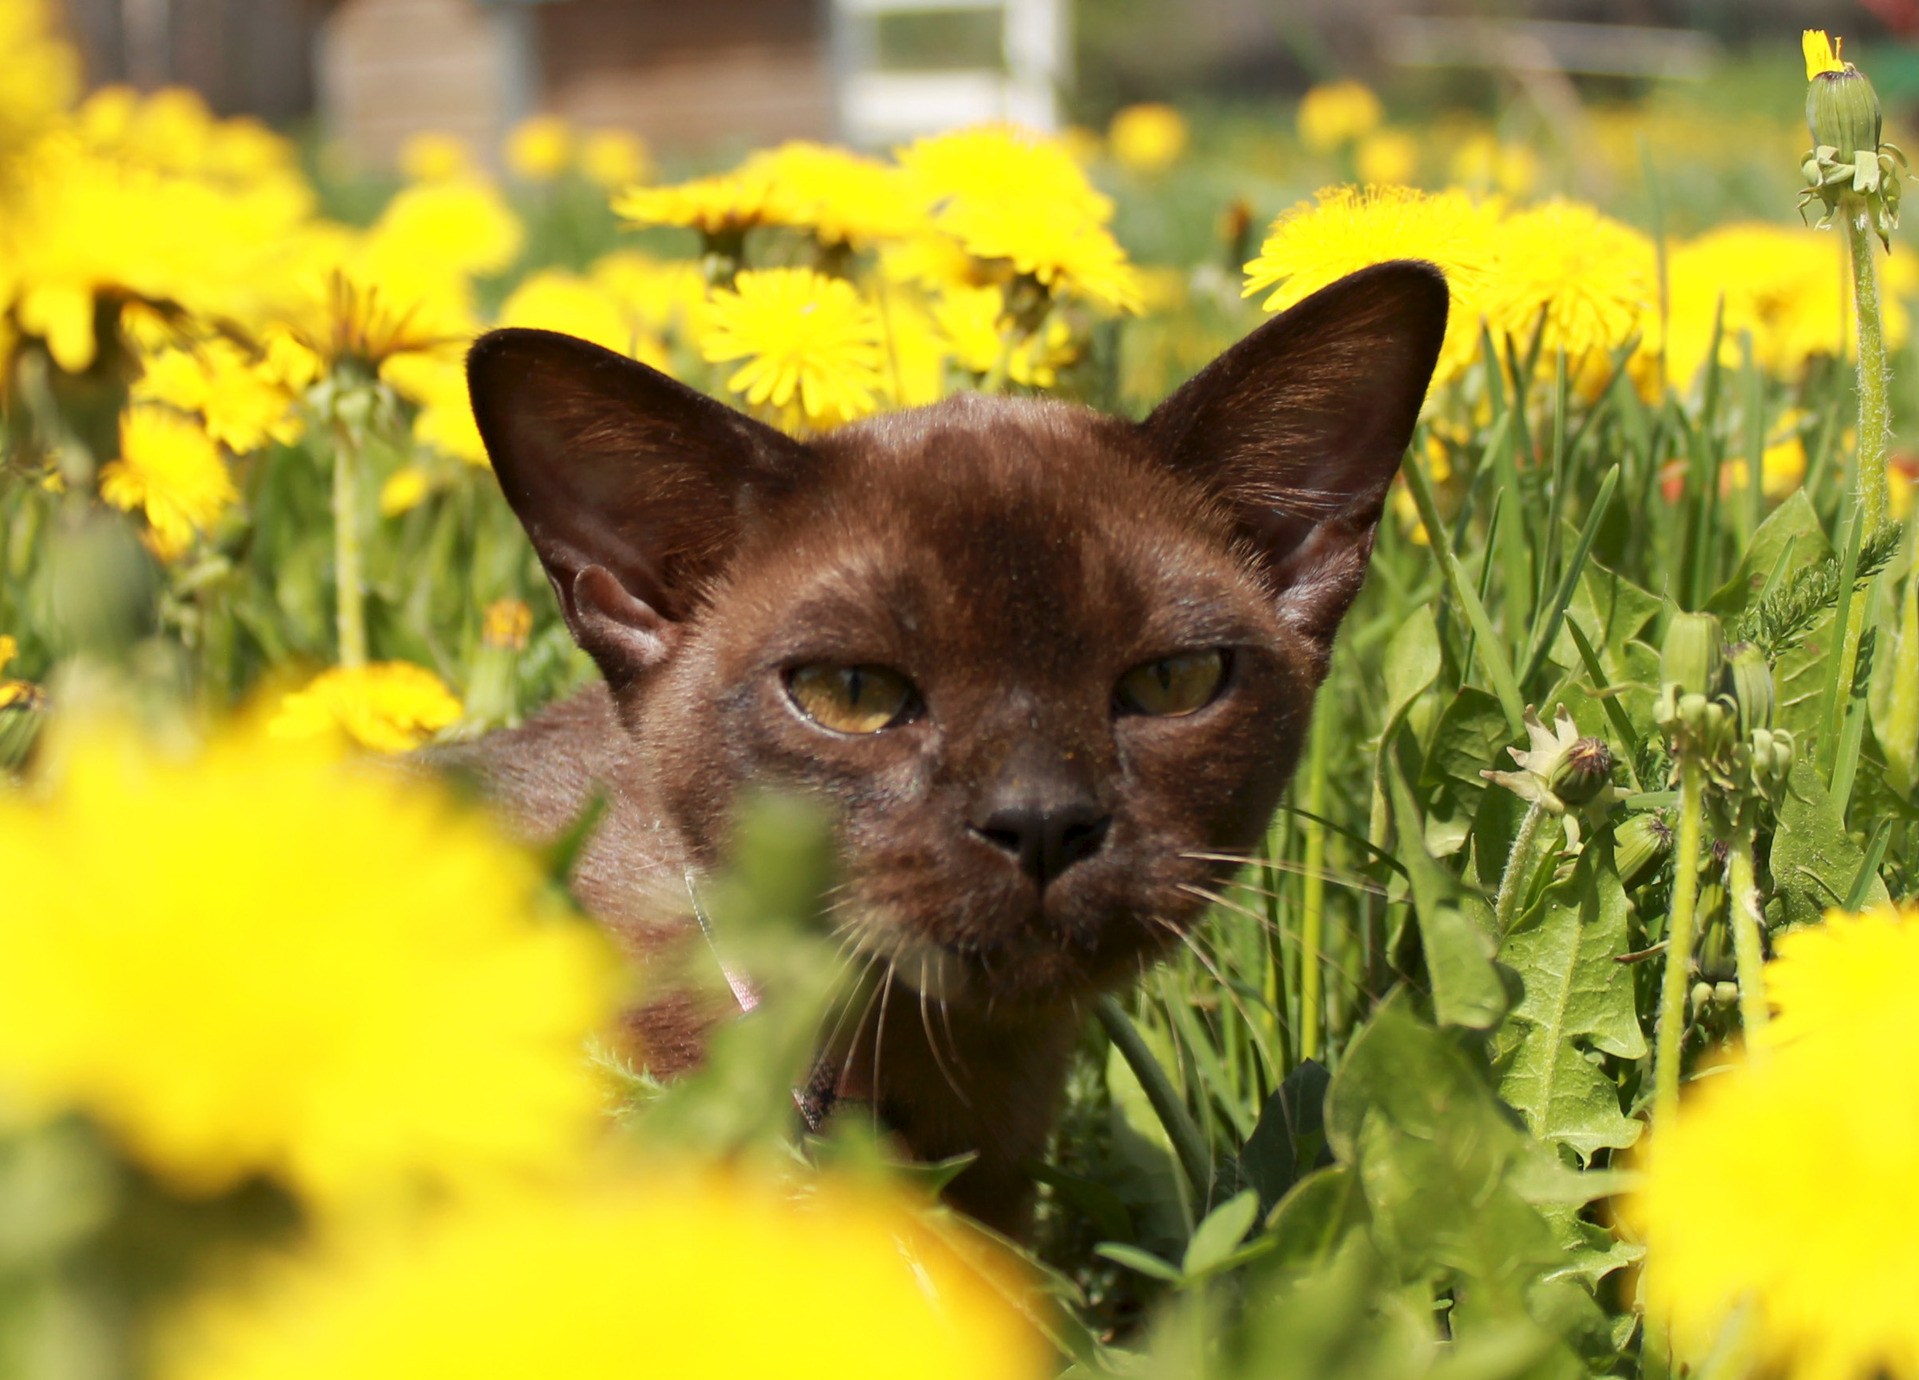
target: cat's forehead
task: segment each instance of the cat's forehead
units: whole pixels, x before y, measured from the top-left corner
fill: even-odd
[[[934,639],[950,652],[1004,658],[1010,647],[1055,662],[1115,644],[1174,645],[1230,637],[1263,601],[1246,563],[1233,548],[1229,522],[1205,494],[1171,474],[1131,423],[1054,401],[961,398],[839,431],[816,445],[824,462],[819,487],[799,497],[747,561],[761,606],[784,601],[801,621],[864,633],[883,623],[907,639]]]

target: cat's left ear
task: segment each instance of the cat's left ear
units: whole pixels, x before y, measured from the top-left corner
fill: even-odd
[[[1327,655],[1340,621],[1360,589],[1389,487],[1408,445],[1445,333],[1449,293],[1440,271],[1423,262],[1397,261],[1373,266],[1335,282],[1253,331],[1162,403],[1141,425],[1147,438],[1172,467],[1206,486],[1236,514],[1241,534],[1256,549],[1279,596],[1284,618]]]

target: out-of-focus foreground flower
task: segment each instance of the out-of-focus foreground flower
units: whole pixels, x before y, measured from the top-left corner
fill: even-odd
[[[423,1236],[398,1238],[288,1271],[265,1296],[241,1293],[210,1307],[179,1331],[167,1380],[287,1380],[458,1375],[470,1380],[550,1375],[579,1380],[633,1376],[774,1376],[844,1380],[912,1375],[922,1380],[1019,1380],[1042,1373],[1043,1349],[1036,1332],[1009,1300],[993,1266],[958,1252],[897,1201],[829,1183],[803,1199],[746,1178],[668,1170],[646,1175],[641,1186],[509,1199],[452,1218]]]
[[[0,795],[0,875],[7,877],[0,949],[0,1125],[84,1111],[130,1155],[183,1193],[213,1192],[262,1174],[324,1204],[425,1184],[462,1185],[574,1159],[599,1120],[600,1092],[584,1066],[583,1042],[608,1017],[611,988],[599,939],[583,925],[544,910],[536,864],[428,785],[240,728],[195,753],[169,754],[143,745],[122,726],[73,726],[51,749],[52,768],[28,790]]]
[[[1829,912],[1825,924],[1786,935],[1765,980],[1778,1014],[1745,1062],[1696,1082],[1676,1124],[1655,1129],[1646,1153],[1644,1187],[1627,1209],[1647,1244],[1646,1288],[1649,1308],[1670,1321],[1676,1356],[1698,1358],[1728,1338],[1756,1370],[1811,1379],[1919,1375],[1919,1264],[1910,1247],[1910,1225],[1919,1212],[1914,1146],[1919,1144],[1919,911],[1886,907],[1862,915]]]

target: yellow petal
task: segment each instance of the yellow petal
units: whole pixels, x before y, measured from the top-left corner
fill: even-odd
[[[1807,81],[1810,81],[1822,73],[1842,71],[1845,67],[1838,54],[1843,42],[1834,43],[1823,30],[1807,29],[1802,31],[1802,48],[1805,60]]]

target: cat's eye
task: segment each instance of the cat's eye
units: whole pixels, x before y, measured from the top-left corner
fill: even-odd
[[[818,663],[801,666],[788,673],[785,684],[790,700],[807,718],[826,729],[845,734],[873,734],[909,718],[918,703],[917,693],[911,682],[897,672],[879,666]]]
[[[1122,676],[1115,690],[1116,705],[1121,711],[1160,717],[1177,717],[1193,714],[1216,698],[1228,667],[1228,653],[1218,648],[1177,654],[1134,667]]]

